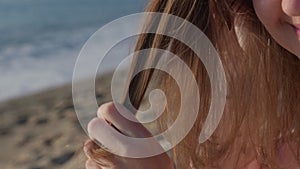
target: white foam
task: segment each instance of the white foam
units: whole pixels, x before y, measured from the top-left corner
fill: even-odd
[[[28,94],[51,87],[60,85],[71,82],[75,62],[82,46],[91,34],[91,29],[87,30],[82,30],[72,33],[67,41],[43,41],[40,43],[25,44],[17,46],[8,46],[0,52],[0,101]],[[108,57],[99,66],[100,73],[110,71],[119,64],[117,61],[126,56],[129,51],[129,43],[121,45],[118,50],[114,50],[108,54]],[[108,34],[104,37],[108,42],[112,35]],[[85,78],[89,76],[86,71],[80,77]],[[68,43],[75,43],[76,44],[72,49]],[[129,29],[129,26],[124,25],[124,29]],[[88,66],[90,61],[87,60],[85,64]],[[101,48],[101,46],[95,46],[95,48]],[[105,51],[103,48],[101,51]]]

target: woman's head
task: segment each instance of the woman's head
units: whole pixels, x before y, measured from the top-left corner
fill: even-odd
[[[256,15],[257,12],[266,17],[258,8],[266,12],[271,13],[267,5],[274,6],[277,1],[271,0],[263,0],[255,2],[251,0],[171,0],[165,1],[155,0],[149,4],[148,11],[168,13],[184,18],[194,24],[206,34],[219,53],[225,70],[228,87],[228,94],[224,114],[219,126],[211,138],[200,146],[197,141],[210,106],[211,88],[206,69],[196,55],[186,46],[176,40],[171,41],[170,38],[154,34],[141,35],[136,48],[138,50],[146,48],[160,48],[164,49],[172,42],[171,51],[181,58],[192,70],[199,84],[200,96],[201,100],[197,122],[189,134],[173,151],[174,159],[177,164],[178,168],[187,168],[191,161],[196,168],[232,168],[245,166],[255,158],[260,165],[272,168],[281,167],[289,168],[284,164],[279,162],[278,157],[280,148],[287,144],[297,143],[293,151],[294,155],[289,156],[291,160],[297,158],[299,167],[299,156],[300,130],[298,125],[300,121],[300,60],[294,55],[298,52],[299,41],[295,44],[297,37],[294,31],[294,42],[282,41],[275,36],[287,33],[281,31],[273,33],[266,24],[266,19]],[[180,94],[172,77],[151,70],[141,73],[135,77],[130,86],[129,95],[134,106],[139,107],[141,101],[144,96],[147,87],[153,77],[159,76],[161,80],[159,85],[166,93],[168,100],[168,104],[164,114],[159,120],[160,127],[164,130],[176,119],[180,104]],[[136,65],[146,64],[139,61],[139,56],[136,56]],[[159,29],[167,24],[162,22],[155,26]],[[146,28],[151,26],[151,21],[147,21]],[[159,56],[151,55],[149,60]],[[273,12],[270,16],[279,14]],[[293,48],[288,48],[291,43]],[[168,26],[168,30],[173,29]],[[190,82],[186,82],[187,87]]]
[[[224,168],[228,169],[244,167],[256,158],[257,164],[272,168],[282,167],[289,168],[278,161],[278,156],[285,145],[293,144],[291,159],[299,165],[300,123],[300,61],[295,55],[298,49],[291,45],[291,49],[284,46],[289,46],[289,41],[282,41],[276,31],[271,31],[267,24],[266,19],[256,15],[256,12],[262,14],[258,7],[262,10],[268,8],[263,2],[271,4],[277,0],[222,0],[152,0],[149,4],[147,11],[152,12],[159,12],[171,14],[184,18],[195,25],[205,33],[219,53],[225,71],[227,82],[227,100],[222,119],[217,129],[208,141],[202,144],[198,144],[198,138],[210,108],[211,90],[210,80],[205,67],[192,50],[178,40],[157,34],[140,34],[136,50],[150,48],[157,48],[166,49],[172,43],[170,50],[184,61],[191,69],[199,86],[200,104],[198,117],[194,126],[185,139],[173,149],[173,158],[178,168],[189,168],[190,164],[197,168]],[[165,73],[148,69],[140,73],[130,82],[128,95],[130,99],[124,101],[125,106],[130,102],[138,109],[150,86],[157,87],[149,84],[154,81],[164,91],[167,98],[167,106],[162,116],[158,119],[161,130],[165,130],[176,119],[180,105],[180,93],[174,79]],[[138,67],[151,64],[161,56],[150,54],[148,58],[135,56],[132,67],[132,72]],[[145,24],[145,29],[153,28],[163,30],[164,26],[168,26],[168,30],[178,30],[177,26],[173,28],[163,20],[158,23],[153,24],[150,17]],[[185,80],[186,89],[189,89],[189,82]],[[296,0],[284,0],[294,2]]]
[[[263,24],[271,35],[280,45],[288,50],[300,58],[300,0],[253,0],[254,8],[258,17]]]

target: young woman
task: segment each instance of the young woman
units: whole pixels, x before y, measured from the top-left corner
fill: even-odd
[[[143,158],[126,158],[111,154],[100,148],[91,140],[87,141],[84,148],[85,152],[89,159],[86,163],[86,169],[183,169],[195,168],[254,169],[270,168],[300,169],[300,43],[300,0],[152,0],[146,11],[153,12],[161,12],[175,15],[185,19],[194,24],[205,33],[219,53],[225,71],[227,83],[227,92],[225,110],[219,125],[211,137],[203,143],[199,145],[198,138],[209,110],[211,93],[209,77],[204,66],[192,50],[178,41],[162,35],[146,34],[140,35],[136,50],[146,49],[152,47],[164,49],[172,42],[171,51],[181,58],[191,69],[199,85],[200,103],[198,117],[191,131],[177,146],[173,148],[170,157],[165,153],[153,157]],[[176,118],[180,104],[180,94],[173,79],[167,75],[151,69],[138,74],[131,82],[129,89],[129,96],[133,105],[138,108],[153,76],[159,76],[160,80],[156,87],[164,90],[168,103],[164,113],[158,120],[161,131],[165,130]],[[143,125],[129,121],[120,115],[112,103],[107,103],[99,107],[98,117],[92,120],[89,125],[89,133],[93,135],[97,134],[110,135],[101,129],[103,125],[111,125],[118,132],[131,137],[147,137],[152,136]],[[133,67],[145,64],[136,55]]]

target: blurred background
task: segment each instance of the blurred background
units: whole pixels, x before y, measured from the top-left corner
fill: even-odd
[[[30,93],[34,91],[65,83],[70,81],[72,76],[73,66],[81,48],[90,36],[103,25],[120,17],[137,12],[141,12],[145,8],[146,0],[71,0],[0,0],[0,75],[1,79],[0,88],[0,100],[4,100],[10,98]]]
[[[86,159],[82,153],[82,146],[87,137],[78,123],[73,106],[71,90],[71,81],[75,62],[80,50],[89,37],[103,25],[120,17],[137,12],[142,12],[147,4],[146,0],[29,0],[0,0],[0,127],[0,141],[1,145],[0,158],[0,169],[36,169],[67,168],[78,169],[84,168],[84,163]],[[98,80],[102,85],[96,89],[96,94],[99,104],[110,100],[110,72],[115,60],[109,58],[103,71],[108,73],[102,75]],[[124,29],[130,29],[130,25],[124,25]],[[105,40],[109,41],[111,35],[107,35]]]

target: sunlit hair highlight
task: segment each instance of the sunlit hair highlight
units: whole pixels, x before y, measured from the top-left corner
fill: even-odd
[[[135,50],[154,48],[166,49],[172,41],[171,51],[178,56],[190,67],[199,85],[199,93],[201,98],[198,117],[193,128],[185,139],[172,150],[172,157],[177,169],[185,169],[191,166],[197,168],[242,168],[256,158],[263,167],[274,168],[288,168],[288,166],[282,166],[277,158],[280,148],[284,145],[289,145],[299,166],[300,150],[300,64],[299,59],[276,43],[266,30],[255,14],[251,0],[152,0],[145,11],[166,13],[178,16],[187,20],[195,25],[205,33],[219,53],[225,70],[228,85],[227,100],[223,117],[217,129],[209,140],[202,144],[198,144],[198,138],[209,109],[211,93],[210,82],[205,67],[191,49],[177,40],[157,34],[140,34]],[[150,88],[160,88],[166,93],[168,103],[164,113],[157,121],[161,132],[165,129],[176,119],[180,104],[180,93],[174,79],[165,73],[150,69],[140,73],[130,81],[128,93],[130,100],[124,100],[124,106],[131,104],[138,109]],[[159,56],[151,53],[148,58],[142,58],[136,55],[133,60],[131,72],[133,73],[138,67],[143,67],[147,64],[155,64]],[[162,29],[166,24],[163,20],[157,25],[153,25],[149,17],[145,22],[145,30],[153,26],[157,29]],[[105,157],[110,158],[104,151],[95,151],[92,157],[97,158]]]

